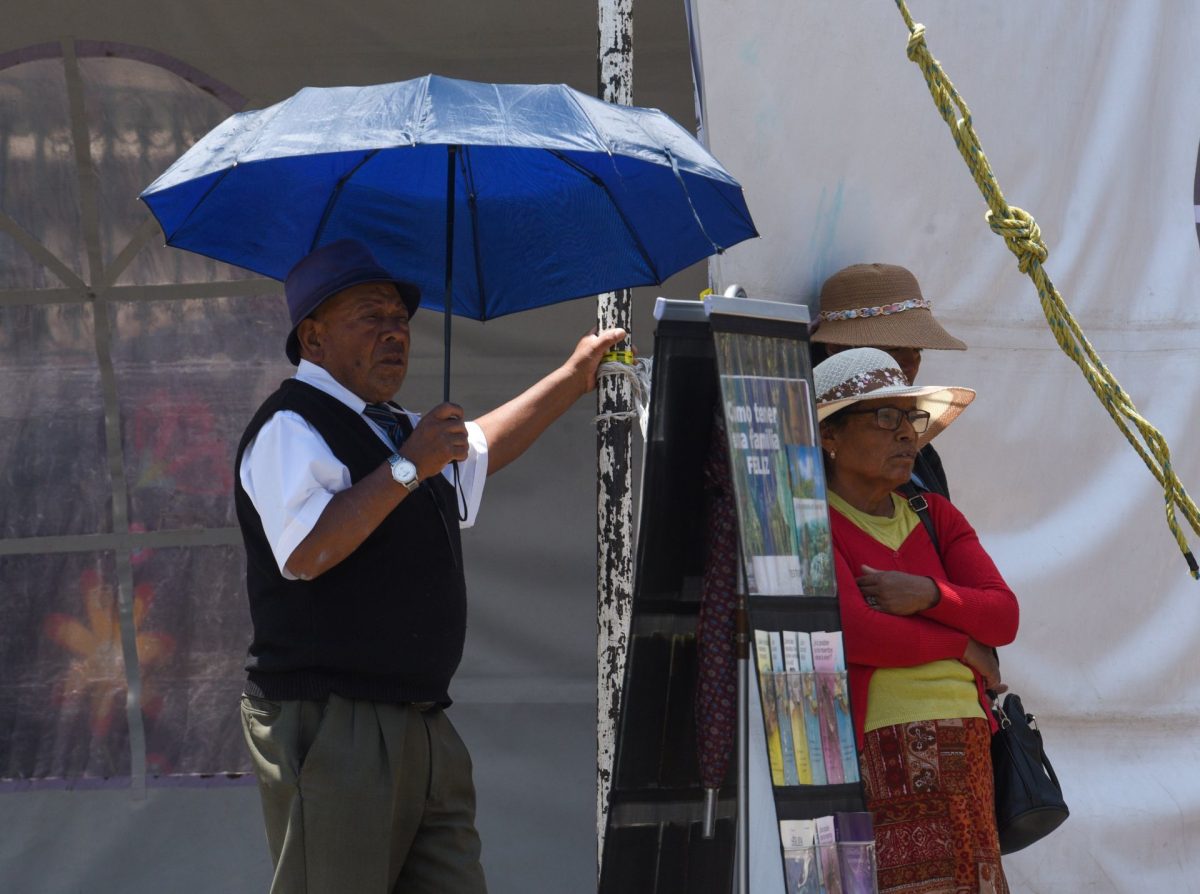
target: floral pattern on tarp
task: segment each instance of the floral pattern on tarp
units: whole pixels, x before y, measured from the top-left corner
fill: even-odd
[[[163,388],[149,394],[146,404],[135,411],[133,421],[133,446],[140,460],[139,475],[131,484],[132,488],[161,487],[188,494],[232,496],[232,466],[228,447],[219,436],[216,417],[208,403],[198,398],[185,399],[181,405]],[[171,413],[155,413],[156,407],[172,405]]]
[[[116,569],[110,552],[71,555],[9,556],[0,559],[0,592],[4,597],[4,635],[0,637],[0,779],[18,782],[34,779],[106,779],[129,775],[129,748],[124,660],[120,648],[116,603],[109,601],[104,591],[116,585]]]
[[[79,617],[57,612],[46,615],[43,629],[47,637],[72,655],[67,671],[60,680],[53,697],[56,702],[67,705],[86,702],[92,735],[100,739],[108,735],[115,715],[125,711],[127,686],[115,587],[103,579],[97,569],[88,569],[80,576],[79,587],[83,603],[83,614]],[[148,583],[135,586],[132,608],[139,662],[142,672],[142,708],[151,718],[161,706],[161,698],[153,691],[153,669],[164,661],[174,649],[174,640],[168,633],[141,630],[147,612],[154,598],[154,587]]]

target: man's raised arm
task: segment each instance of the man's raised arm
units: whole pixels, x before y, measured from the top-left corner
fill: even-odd
[[[488,441],[488,474],[492,474],[519,457],[536,439],[580,397],[596,387],[596,372],[603,356],[626,336],[625,329],[615,328],[585,335],[565,363],[521,394],[476,420]]]

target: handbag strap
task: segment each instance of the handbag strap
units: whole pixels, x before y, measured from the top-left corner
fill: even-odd
[[[1061,791],[1061,787],[1055,771],[1044,748],[1041,732],[1037,724],[1036,716],[1026,711],[1016,695],[1011,694],[1006,697],[1003,704],[999,698],[992,694],[992,707],[1001,729],[1007,729],[1013,725],[1009,715],[1009,706],[1014,705],[1019,706],[1019,712],[1024,727],[1037,742],[1038,759],[1042,767],[1052,781],[1055,787]]]
[[[898,488],[898,492],[905,497],[909,505],[917,515],[925,528],[932,542],[937,553],[941,558],[941,549],[935,526],[929,511],[928,503],[924,495],[910,480]]]
[[[905,497],[910,507],[916,513],[926,530],[939,557],[943,558],[940,543],[935,526],[930,513],[928,503],[924,495],[910,480],[896,490]],[[993,706],[998,721],[1002,727],[1007,726],[1009,722],[993,693]],[[998,652],[993,646],[992,650],[998,659]]]

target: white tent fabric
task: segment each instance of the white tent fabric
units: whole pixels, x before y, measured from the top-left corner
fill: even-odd
[[[1200,752],[1199,591],[1163,521],[1162,492],[1049,334],[1031,284],[983,219],[984,205],[916,66],[905,57],[907,30],[891,0],[840,0],[836,3],[694,0],[691,10],[710,148],[742,182],[763,239],[735,247],[712,266],[717,287],[739,282],[752,297],[814,303],[823,279],[846,264],[878,261],[903,264],[915,272],[940,321],[970,345],[968,352],[926,352],[920,381],[974,386],[980,398],[939,441],[953,494],[1023,602],[1020,637],[1000,654],[1006,679],[1038,716],[1073,815],[1052,837],[1004,861],[1014,892],[1200,891]],[[1051,252],[1045,265],[1095,346],[1142,412],[1167,436],[1182,481],[1200,496],[1200,332],[1196,97],[1200,95],[1200,7],[1182,0],[973,4],[945,0],[914,0],[909,7],[927,29],[927,42],[972,110],[981,140],[1007,200],[1035,215]]]

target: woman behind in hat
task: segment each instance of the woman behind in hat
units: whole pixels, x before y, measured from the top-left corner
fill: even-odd
[[[909,480],[918,450],[952,421],[975,396],[969,388],[912,385],[890,355],[871,347],[839,352],[816,366],[814,377],[852,704],[868,809],[874,812],[880,893],[955,894],[1008,891],[1002,868],[994,813],[990,745],[994,722],[985,707],[985,690],[999,685],[999,668],[993,649],[1014,640],[1018,624],[1018,603],[965,518],[947,499],[927,493],[927,517],[936,535],[935,543],[918,513],[894,491]]]
[[[822,286],[817,327],[811,338],[814,363],[852,347],[874,347],[885,351],[898,362],[910,384],[915,384],[923,349],[966,350],[965,343],[949,334],[932,315],[930,303],[922,294],[915,276],[903,267],[885,264],[859,264],[844,268],[828,278]],[[914,465],[912,481],[920,489],[949,498],[949,488],[940,458],[931,445],[925,444]]]

